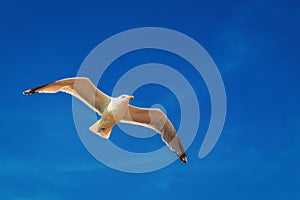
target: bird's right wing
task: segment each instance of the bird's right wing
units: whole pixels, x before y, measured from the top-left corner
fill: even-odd
[[[24,91],[23,94],[46,93],[51,93],[64,92],[70,94],[74,96],[83,102],[87,105],[93,110],[101,115],[111,100],[111,98],[105,94],[95,87],[95,85],[87,78],[75,77],[77,78],[69,78],[60,80],[50,83],[34,88]]]
[[[185,151],[181,142],[177,134],[175,129],[170,121],[167,117],[161,110],[157,109],[141,108],[129,105],[128,112],[120,122],[139,125],[152,129],[160,134],[162,139],[167,145],[180,159],[182,161],[187,164],[187,159]]]

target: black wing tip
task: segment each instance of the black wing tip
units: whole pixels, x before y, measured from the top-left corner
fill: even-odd
[[[24,95],[32,94],[39,93],[38,90],[52,83],[48,83],[43,85],[30,89],[29,89],[23,92]]]
[[[188,159],[187,158],[186,153],[184,153],[180,156],[180,160],[184,163],[188,163]]]
[[[35,92],[37,91],[33,89],[30,89],[23,92],[24,96],[25,95],[38,93],[39,92]]]

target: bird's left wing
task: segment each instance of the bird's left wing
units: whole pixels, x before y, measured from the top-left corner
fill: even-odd
[[[95,87],[95,85],[87,78],[77,77],[75,78],[69,78],[60,80],[50,83],[34,88],[27,90],[23,92],[24,94],[45,93],[51,93],[64,92],[70,94],[74,96],[83,102],[87,105],[93,110],[101,115],[111,100],[111,98],[105,94]]]
[[[182,161],[187,164],[187,159],[185,151],[178,136],[174,127],[170,121],[167,117],[161,110],[157,109],[155,109],[141,108],[129,105],[128,112],[123,118],[120,122],[126,123],[135,124],[150,128],[159,133],[160,134],[162,139],[168,146],[180,159]]]

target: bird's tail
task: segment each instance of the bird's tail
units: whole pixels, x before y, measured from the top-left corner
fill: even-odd
[[[89,127],[89,130],[94,133],[98,135],[103,138],[108,139],[110,136],[113,126],[108,128],[105,128],[101,127],[100,123],[98,122],[101,120],[97,121],[96,123]]]

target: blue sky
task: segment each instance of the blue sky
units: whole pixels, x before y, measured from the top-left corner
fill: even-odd
[[[75,1],[48,1],[16,1],[0,2],[1,44],[1,78],[0,175],[0,199],[81,199],[86,198],[109,199],[160,199],[165,198],[184,199],[299,199],[300,175],[299,171],[300,145],[300,110],[299,106],[300,98],[298,78],[300,74],[299,52],[300,18],[299,2],[294,1],[175,1],[171,3],[167,1]],[[110,169],[92,157],[82,144],[76,132],[72,116],[72,101],[70,96],[64,94],[50,95],[24,96],[20,93],[29,88],[62,78],[75,76],[82,62],[91,50],[102,41],[111,36],[125,30],[149,26],[165,27],[179,31],[195,39],[207,50],[217,65],[222,76],[227,92],[228,108],[225,126],[221,137],[213,151],[204,159],[198,160],[198,151],[207,128],[210,115],[209,98],[204,82],[189,69],[183,71],[199,89],[197,95],[201,103],[201,122],[197,137],[187,152],[190,161],[188,165],[184,165],[178,161],[162,170],[145,174],[129,174]],[[156,61],[175,67],[184,61],[163,52],[149,51],[132,54],[118,59],[114,64],[128,66]],[[135,105],[151,105],[156,102],[164,105],[175,98],[163,88],[145,86],[136,92]],[[155,102],[150,102],[143,95],[158,92],[166,95]],[[177,127],[179,118],[171,111],[179,106],[175,103],[166,112]],[[109,94],[112,89],[112,79],[104,80],[100,88]],[[112,75],[117,73],[113,67],[107,73]],[[116,129],[113,138],[122,133]],[[145,144],[145,148],[153,148]]]

